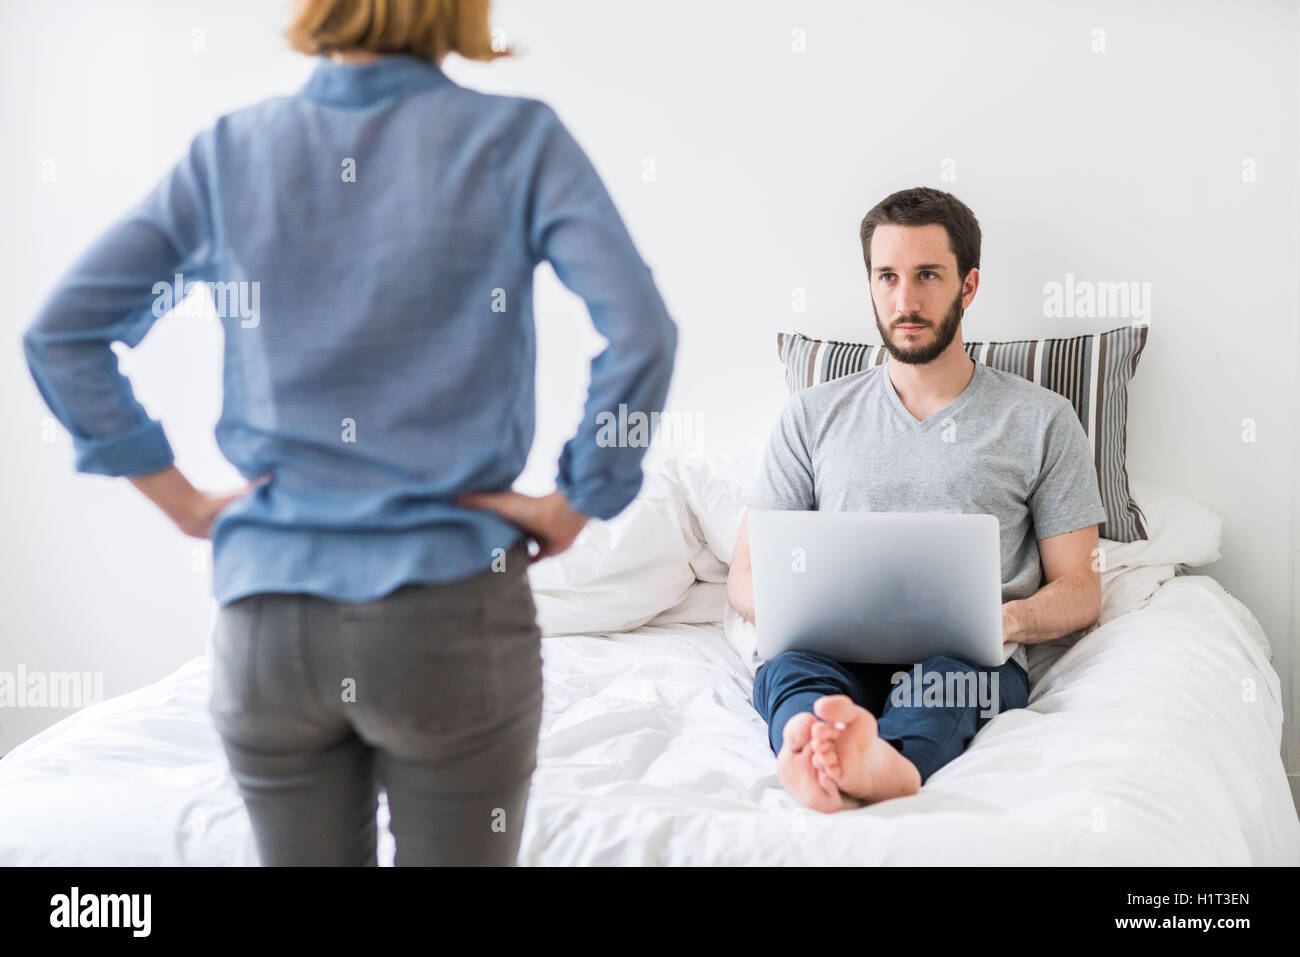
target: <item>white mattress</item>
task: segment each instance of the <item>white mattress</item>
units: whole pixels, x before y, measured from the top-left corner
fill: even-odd
[[[763,723],[751,708],[749,673],[717,624],[651,624],[610,636],[557,635],[544,639],[545,705],[540,754],[520,852],[523,864],[1002,864],[1300,864],[1300,829],[1279,756],[1282,714],[1278,680],[1255,636],[1253,619],[1211,579],[1195,575],[1167,581],[1143,608],[1111,618],[1071,648],[1038,649],[1029,708],[1002,714],[982,730],[965,754],[935,774],[918,795],[827,817],[798,809],[778,785]],[[0,865],[255,864],[250,826],[207,714],[208,660],[199,657],[150,687],[86,708],[22,744],[0,762]],[[381,863],[392,863],[392,841],[383,831]]]

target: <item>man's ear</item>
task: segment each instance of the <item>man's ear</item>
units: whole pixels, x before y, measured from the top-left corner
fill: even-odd
[[[978,267],[972,267],[963,282],[962,293],[962,306],[963,310],[968,309],[978,289],[980,276]]]

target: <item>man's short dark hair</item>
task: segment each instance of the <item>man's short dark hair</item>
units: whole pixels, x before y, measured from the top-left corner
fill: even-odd
[[[863,253],[869,277],[871,273],[871,240],[877,226],[884,224],[913,227],[935,224],[943,225],[949,237],[950,247],[956,257],[960,280],[964,281],[970,270],[980,265],[981,231],[975,216],[967,206],[951,194],[928,187],[916,187],[894,192],[870,210],[862,220],[860,231]]]

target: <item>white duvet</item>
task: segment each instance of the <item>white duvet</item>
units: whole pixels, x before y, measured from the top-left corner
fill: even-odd
[[[1040,863],[1095,864],[1300,864],[1300,829],[1279,756],[1282,714],[1279,685],[1256,619],[1210,578],[1173,573],[1218,558],[1218,518],[1171,491],[1135,480],[1133,492],[1155,526],[1151,543],[1109,544],[1102,620],[1084,639],[1032,647],[1030,707],[1000,715],[982,730],[965,754],[937,772],[916,796],[828,816],[798,809],[778,785],[765,729],[749,701],[752,665],[743,628],[723,626],[726,564],[742,510],[735,484],[707,464],[676,461],[647,483],[645,493],[618,520],[590,525],[570,552],[531,571],[544,637],[545,701],[539,756],[520,852],[523,864],[889,864]],[[0,864],[254,864],[251,829],[206,712],[209,668],[202,656],[151,686],[83,710],[24,743],[0,761]],[[380,862],[392,863],[392,841],[383,833]]]

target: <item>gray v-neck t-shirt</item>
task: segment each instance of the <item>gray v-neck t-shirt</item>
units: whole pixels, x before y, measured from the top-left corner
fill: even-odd
[[[886,362],[797,392],[787,402],[772,432],[759,474],[745,492],[746,503],[760,509],[912,512],[945,511],[992,514],[999,520],[1003,602],[1030,597],[1045,583],[1037,541],[1105,521],[1089,438],[1068,398],[1021,377],[977,362],[969,385],[950,405],[920,421],[905,408],[890,379]],[[1018,644],[1011,658],[1028,671],[1025,647]]]

